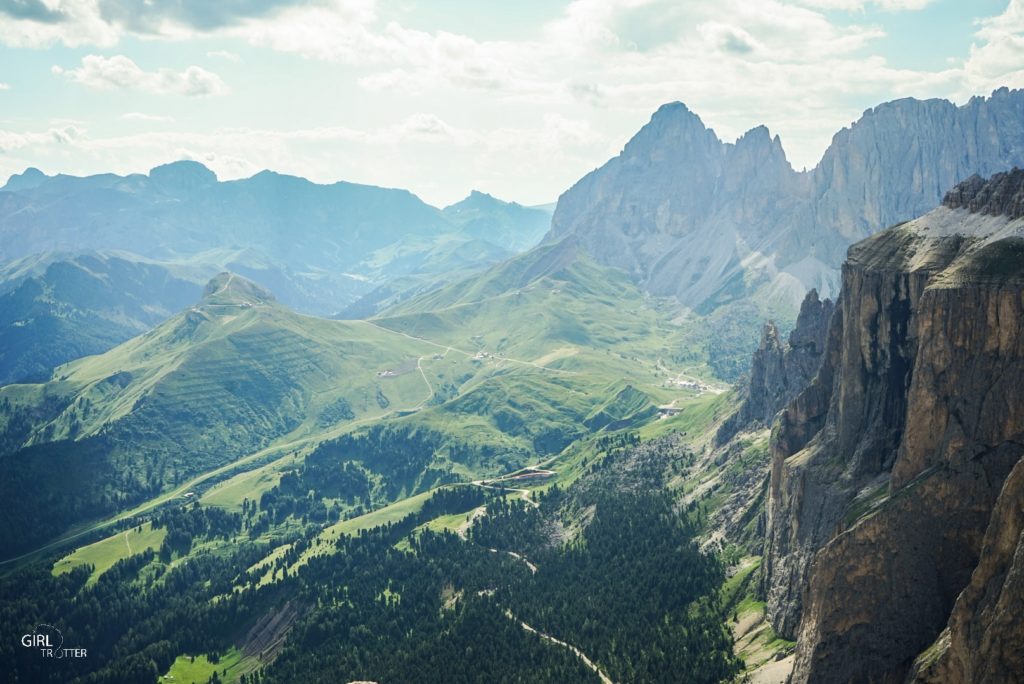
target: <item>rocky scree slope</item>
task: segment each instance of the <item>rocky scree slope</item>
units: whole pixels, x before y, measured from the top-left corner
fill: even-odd
[[[851,247],[842,271],[843,283],[818,376],[782,412],[773,432],[762,583],[770,621],[779,635],[798,640],[793,682],[902,682],[908,677],[931,682],[1011,682],[1024,670],[1024,626],[1018,617],[1024,555],[1020,533],[1022,512],[1021,457],[1024,452],[1024,404],[1018,395],[1024,373],[1024,171],[1015,170],[984,181],[972,177],[949,193],[940,207],[918,219],[889,229]]]

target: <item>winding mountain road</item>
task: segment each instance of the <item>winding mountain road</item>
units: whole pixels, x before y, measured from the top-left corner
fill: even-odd
[[[510,610],[506,610],[505,614],[507,618],[517,623],[525,630],[538,636],[542,639],[567,649],[575,655],[590,669],[597,674],[603,684],[614,684],[614,681],[603,672],[600,667],[581,650],[575,646],[539,630],[516,617]]]
[[[569,650],[600,678],[602,684],[614,684],[613,680],[605,674],[603,670],[579,648],[565,641],[537,629],[516,617],[510,610],[505,610],[505,616],[517,623],[525,630],[538,636],[548,642]],[[530,490],[493,486],[487,482],[498,482],[513,475],[505,475],[495,480],[481,480],[470,483],[485,488],[522,492],[522,498],[535,507],[539,507],[539,503],[529,498]],[[468,541],[468,528],[479,518],[486,514],[486,507],[479,507],[472,512],[467,522],[456,531],[459,536]],[[513,551],[486,547],[491,553],[504,553],[524,563],[534,575],[538,570],[538,566],[521,554]],[[540,470],[540,464],[527,468],[531,470]]]

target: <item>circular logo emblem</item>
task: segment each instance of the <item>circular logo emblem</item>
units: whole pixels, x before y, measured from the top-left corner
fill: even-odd
[[[35,635],[42,635],[46,637],[45,643],[49,644],[49,647],[53,649],[53,657],[58,658],[63,658],[63,653],[62,646],[64,639],[60,630],[54,626],[47,624],[39,624],[35,629]],[[36,644],[41,643],[37,639]]]

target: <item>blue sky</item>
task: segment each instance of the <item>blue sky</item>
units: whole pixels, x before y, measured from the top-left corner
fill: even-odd
[[[438,206],[456,201],[474,188],[528,204],[552,201],[581,176],[614,155],[662,102],[681,100],[729,142],[760,123],[779,135],[794,167],[813,167],[836,130],[854,121],[868,106],[899,97],[943,97],[960,103],[1004,85],[1024,88],[1024,0],[719,0],[711,3],[668,0],[479,1],[465,0],[254,0],[214,3],[207,0],[0,0],[0,179],[31,165],[50,173],[143,172],[160,163],[185,158],[201,160],[225,179],[246,177],[266,167],[323,182],[342,180],[408,188]]]

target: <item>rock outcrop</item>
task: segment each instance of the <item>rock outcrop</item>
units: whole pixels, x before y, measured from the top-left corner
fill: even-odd
[[[1011,219],[1024,218],[1024,199],[1017,191],[1018,176],[1016,167],[1013,172],[994,177],[988,181],[975,174],[948,193],[942,203],[949,208],[963,208],[972,213],[994,216],[1005,216]]]
[[[675,297],[699,313],[750,297],[768,307],[787,300],[794,311],[807,289],[815,288],[824,297],[834,297],[839,287],[839,268],[848,246],[882,227],[917,217],[938,205],[944,191],[973,174],[989,175],[1024,163],[1024,91],[1003,89],[986,98],[977,97],[960,107],[944,100],[901,99],[867,110],[859,120],[837,134],[814,170],[796,172],[787,160],[780,141],[762,126],[752,129],[733,144],[723,142],[681,103],[662,106],[616,157],[583,178],[559,198],[548,240],[575,233],[585,251],[601,263],[624,268],[651,293]]]
[[[889,229],[851,247],[842,272],[843,284],[818,376],[780,414],[771,444],[773,462],[766,514],[766,544],[762,580],[770,620],[779,634],[798,640],[793,682],[902,682],[913,666],[923,681],[1011,681],[977,676],[1012,661],[1023,631],[1008,602],[1019,597],[1024,558],[1018,557],[1020,486],[1011,474],[1024,453],[1024,404],[1017,389],[1024,383],[1024,222],[1016,208],[1024,197],[1024,172],[1016,171],[980,183],[972,178],[947,195],[944,205],[919,219]]]
[[[743,402],[737,412],[724,423],[716,438],[717,444],[722,444],[741,430],[771,425],[775,417],[813,378],[822,362],[829,322],[835,305],[830,299],[821,300],[816,290],[811,290],[804,299],[795,326],[784,344],[775,322],[769,321],[764,326],[760,343],[752,358],[750,375]]]

